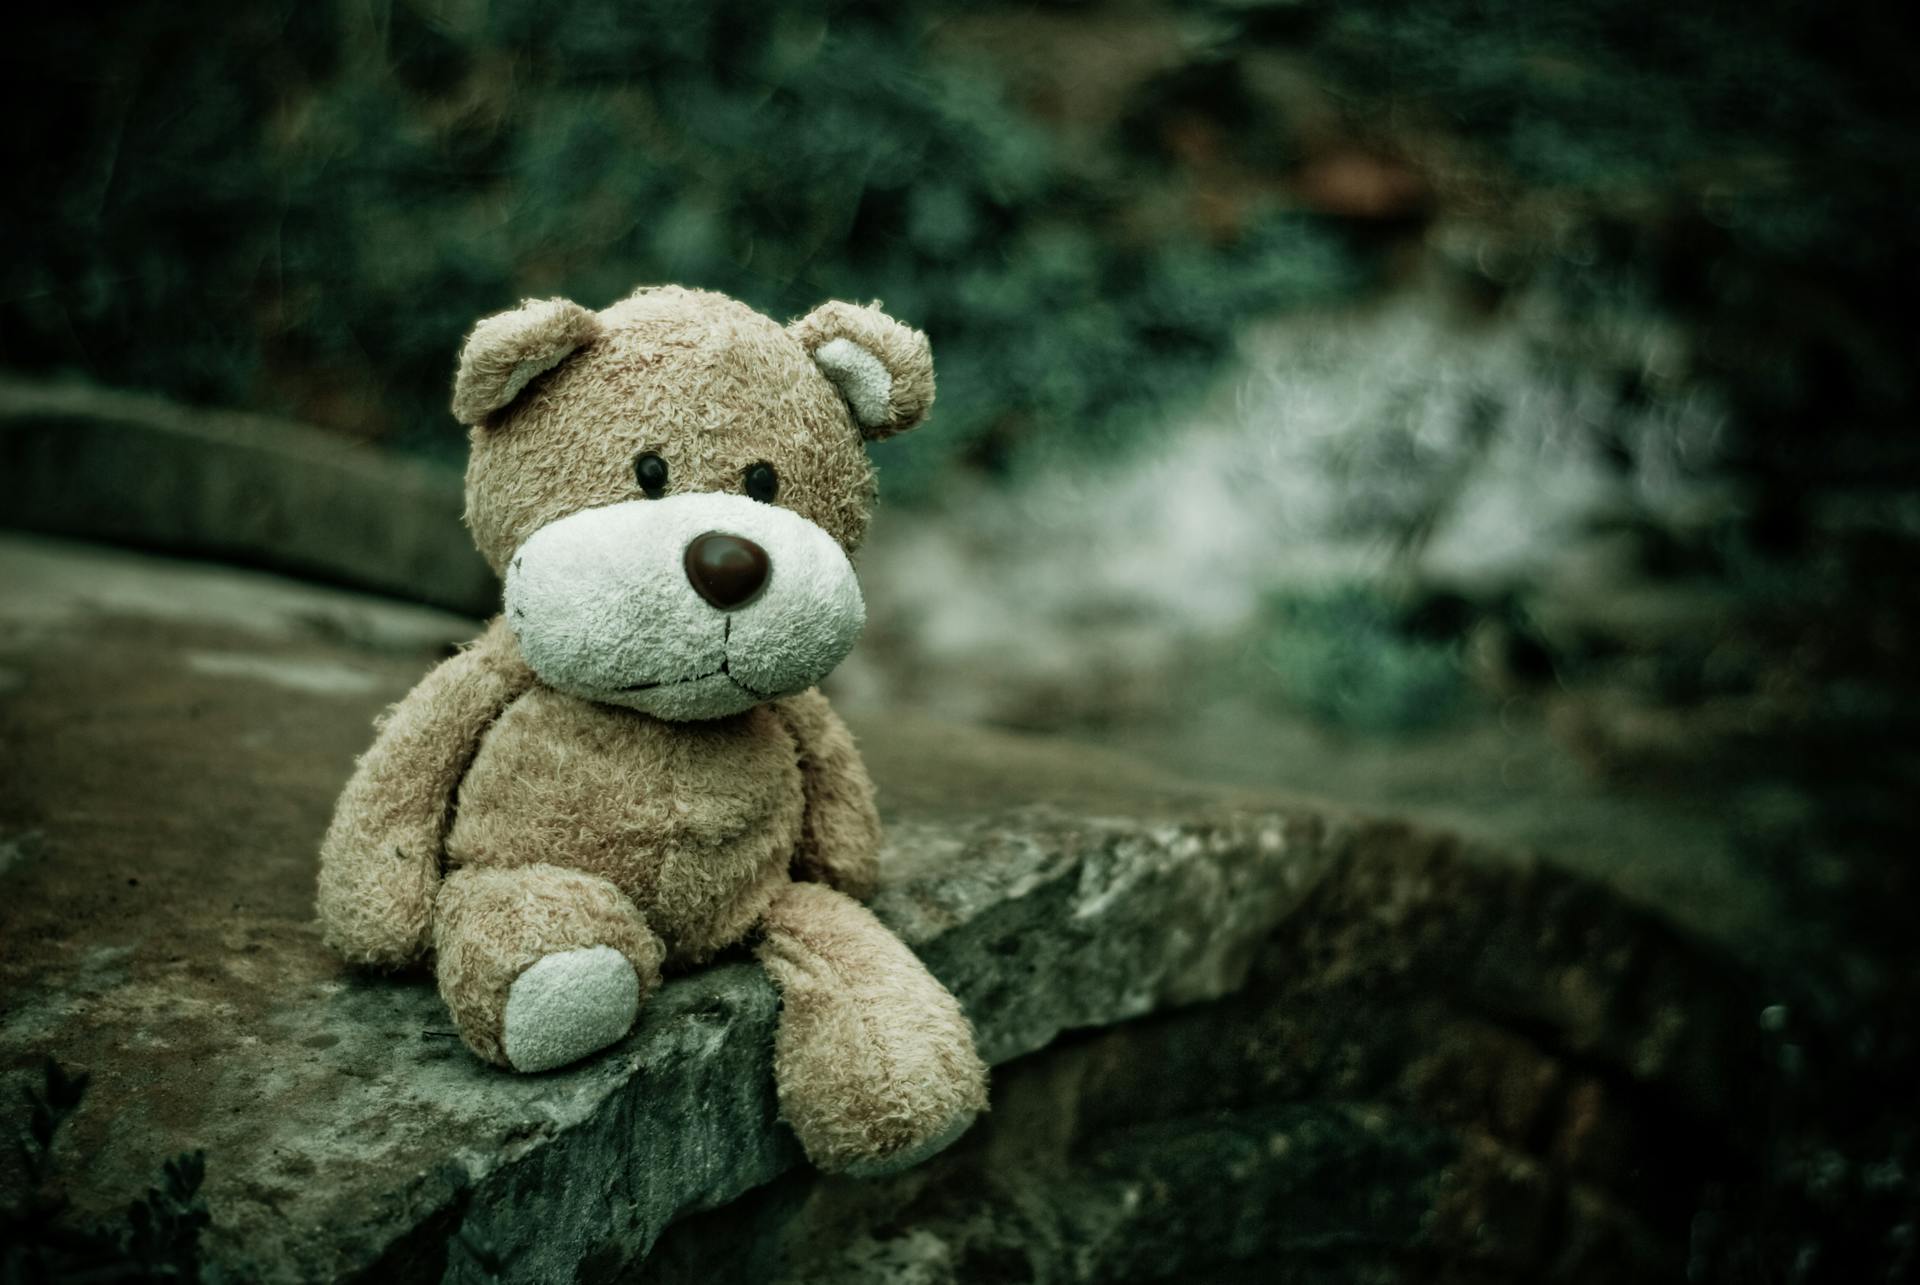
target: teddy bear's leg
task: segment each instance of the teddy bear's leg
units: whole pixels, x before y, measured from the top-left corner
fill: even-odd
[[[813,1162],[823,1169],[864,1174],[903,1168],[937,1151],[958,1136],[986,1104],[986,1071],[975,1050],[971,1028],[954,998],[899,939],[858,902],[821,884],[793,883],[778,896],[762,922],[764,937],[756,952],[780,989],[782,1003],[775,1043],[775,1072],[781,1110]]]
[[[657,985],[664,946],[629,899],[607,880],[583,872],[538,864],[518,868],[462,868],[445,879],[435,906],[434,940],[438,986],[466,1044],[484,1059],[525,1073],[563,1066],[618,1040],[629,1031],[641,1002]]]

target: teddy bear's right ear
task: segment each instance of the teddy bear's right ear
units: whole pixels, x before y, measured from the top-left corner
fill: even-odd
[[[570,300],[555,298],[546,300],[526,300],[516,309],[487,317],[476,324],[462,347],[452,402],[453,415],[463,424],[479,426],[492,414],[510,403],[533,378],[549,370],[599,333],[597,315]]]

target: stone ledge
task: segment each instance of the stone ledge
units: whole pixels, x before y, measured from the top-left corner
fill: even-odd
[[[800,1164],[796,1146],[776,1118],[768,1062],[775,998],[758,969],[737,960],[667,985],[628,1041],[572,1070],[521,1078],[486,1069],[461,1049],[427,980],[351,976],[322,950],[308,911],[316,838],[374,711],[399,695],[469,622],[244,573],[18,538],[0,541],[0,580],[22,587],[0,605],[0,881],[2,1067],[19,1080],[47,1053],[93,1074],[93,1092],[62,1142],[71,1195],[83,1215],[112,1216],[168,1153],[207,1149],[211,1258],[246,1280],[611,1279],[642,1260],[669,1225],[724,1206]],[[1309,1099],[1393,1098],[1392,1077],[1340,1077],[1341,1060],[1428,1066],[1417,1015],[1435,998],[1525,1043],[1607,1089],[1622,1122],[1683,1117],[1725,1153],[1741,1106],[1721,1070],[1742,1063],[1753,1004],[1742,980],[1684,937],[1593,884],[1529,860],[1311,803],[1173,782],[1102,751],[897,718],[858,727],[889,818],[881,912],[959,994],[996,1064],[1032,1055],[1066,1032],[1105,1032],[1128,1050],[1117,1065],[1206,1082],[1192,1051],[1238,1040],[1257,1016],[1207,1026],[1221,1006],[1289,996],[1292,1026],[1238,1075],[1293,1077]],[[1445,1112],[1408,1088],[1409,1110],[1455,1143],[1389,1151],[1421,1169],[1416,1195],[1455,1182],[1493,1107]],[[1092,1101],[1150,1127],[1163,1086],[1150,1074]],[[1129,1018],[1200,1014],[1159,1046]],[[1627,1162],[1601,1157],[1580,1181],[1618,1187]],[[1359,1155],[1318,1178],[1361,1183],[1369,1160]],[[992,1117],[959,1155],[1005,1134]]]
[[[0,379],[0,475],[9,479],[4,526],[224,560],[329,581],[474,614],[489,614],[498,604],[498,584],[459,524],[464,500],[459,466],[411,459],[315,429],[246,413],[185,407],[161,398],[88,386]]]

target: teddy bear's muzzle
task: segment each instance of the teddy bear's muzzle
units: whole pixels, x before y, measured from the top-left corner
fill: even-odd
[[[505,590],[506,615],[525,659],[545,683],[562,692],[675,720],[718,718],[814,686],[846,656],[864,623],[864,607],[850,561],[837,541],[818,525],[788,509],[729,493],[698,493],[612,504],[569,514],[535,531],[509,559]]]

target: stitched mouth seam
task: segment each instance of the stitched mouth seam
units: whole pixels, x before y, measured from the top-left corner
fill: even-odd
[[[723,657],[720,667],[713,671],[683,679],[640,684],[618,689],[621,694],[629,694],[698,682],[718,676],[724,676],[747,693],[761,699],[767,699],[770,695],[750,686],[731,673],[730,658],[725,655],[723,649]],[[730,618],[725,621],[725,631],[723,635],[723,646],[730,637]]]

